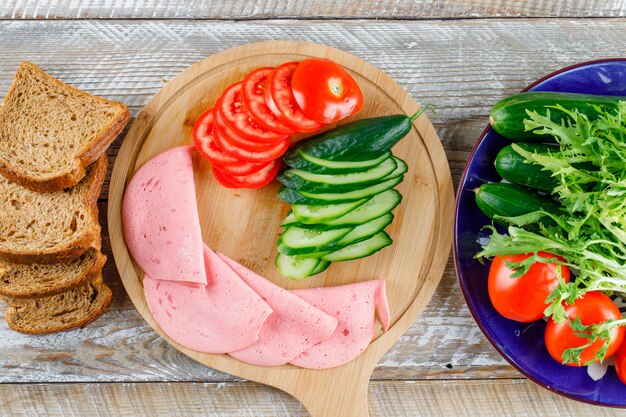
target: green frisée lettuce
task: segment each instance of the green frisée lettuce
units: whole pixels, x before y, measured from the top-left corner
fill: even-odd
[[[515,276],[523,276],[534,263],[541,260],[536,252],[543,251],[560,256],[564,261],[544,260],[559,263],[571,269],[577,277],[567,284],[560,276],[560,284],[545,301],[550,304],[544,313],[559,323],[567,320],[579,336],[590,340],[584,346],[568,349],[563,356],[565,363],[578,361],[583,350],[599,339],[606,341],[596,356],[597,361],[603,359],[610,341],[612,327],[626,324],[626,319],[609,321],[587,327],[578,320],[569,320],[566,316],[563,302],[570,304],[589,291],[600,291],[621,295],[626,294],[626,102],[620,101],[616,109],[597,109],[600,118],[592,120],[580,113],[557,106],[548,107],[545,115],[527,111],[528,117],[524,122],[526,130],[553,136],[559,145],[558,150],[539,154],[513,144],[513,149],[525,158],[526,162],[539,164],[557,180],[551,194],[558,199],[563,209],[563,214],[538,211],[515,217],[494,217],[509,223],[508,234],[499,233],[494,226],[485,226],[492,231],[490,240],[475,257],[481,259],[501,255],[527,253],[536,253],[525,261],[507,265],[516,270]],[[550,120],[550,107],[568,115],[560,124]],[[547,216],[555,221],[546,223]]]

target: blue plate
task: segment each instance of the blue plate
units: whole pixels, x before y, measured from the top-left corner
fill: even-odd
[[[481,230],[482,226],[491,223],[475,204],[473,190],[485,182],[497,182],[501,180],[494,168],[494,162],[497,152],[510,142],[488,126],[479,139],[470,156],[460,181],[455,214],[455,228],[454,255],[459,282],[468,306],[477,323],[487,338],[499,353],[513,366],[528,378],[547,389],[573,399],[593,404],[617,407],[626,407],[626,386],[620,382],[612,365],[602,379],[595,381],[589,376],[586,367],[579,368],[561,365],[550,357],[544,343],[545,322],[541,321],[529,324],[512,321],[501,316],[494,310],[488,297],[487,282],[489,265],[482,265],[473,258],[480,248],[480,241],[487,237],[488,233]],[[525,91],[553,91],[626,96],[626,58],[583,63],[560,70],[541,79],[528,87]]]

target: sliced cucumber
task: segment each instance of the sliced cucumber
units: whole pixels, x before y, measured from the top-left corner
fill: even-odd
[[[388,213],[356,227],[350,232],[338,241],[336,243],[335,247],[344,247],[370,238],[380,232],[392,222],[394,217],[393,213]],[[324,254],[319,257],[325,256]]]
[[[388,175],[381,180],[386,180],[400,176],[405,174],[408,170],[408,166],[405,161],[399,158],[394,156],[395,161],[397,165],[396,169],[393,171]]]
[[[300,224],[300,223],[295,216],[293,212],[290,212],[286,218],[285,218],[281,224],[282,227],[286,227],[293,224]]]
[[[308,253],[298,254],[297,256],[305,258],[320,258],[325,255],[329,254],[333,251],[325,250],[319,250],[321,251],[317,251]],[[277,246],[278,252],[287,254],[289,252],[293,250],[293,249],[286,247],[284,243],[279,239],[277,243]]]
[[[378,158],[362,161],[333,161],[326,159],[317,158],[298,150],[297,156],[295,161],[293,160],[286,159],[287,165],[288,165],[294,168],[299,168],[312,173],[324,174],[337,173],[345,173],[361,171],[377,165],[386,159],[391,155],[391,151],[384,152]]]
[[[318,266],[322,262],[327,262],[316,258],[305,258],[297,256],[289,256],[279,252],[274,263],[281,274],[293,280],[299,280],[307,277],[313,275]]]
[[[279,238],[278,243],[281,252],[290,255],[298,255],[321,251],[332,247],[333,244],[349,233],[354,228],[348,227],[326,230],[322,230],[308,229],[296,226],[290,226],[285,229]]]
[[[392,188],[403,181],[403,176],[399,176],[362,189],[341,193],[312,193],[303,191],[299,192],[286,187],[282,187],[278,194],[279,198],[290,204],[325,205],[331,203],[341,203],[355,201],[359,200],[363,198],[375,195]]]
[[[402,196],[397,190],[391,189],[376,195],[365,203],[357,207],[343,216],[334,220],[313,225],[305,224],[300,224],[301,227],[314,229],[325,230],[337,228],[341,228],[361,225],[392,211],[402,200]]]
[[[314,271],[313,271],[311,275],[316,275],[324,271],[330,266],[331,262],[329,261],[324,260],[320,259],[318,264]]]
[[[393,242],[387,233],[383,232],[379,232],[379,233],[366,240],[350,245],[322,257],[322,260],[325,260],[333,262],[338,261],[344,261],[356,259],[369,256],[387,246]]]
[[[304,224],[312,224],[321,223],[333,220],[342,216],[369,200],[365,198],[353,202],[324,205],[301,205],[297,204],[292,206],[294,222],[300,222]]]
[[[366,185],[380,182],[380,180],[393,172],[398,167],[394,157],[389,157],[380,164],[362,171],[343,174],[318,174],[312,173],[299,169],[290,169],[283,172],[277,176],[278,180],[291,189],[315,192],[335,191],[346,191],[361,188]]]

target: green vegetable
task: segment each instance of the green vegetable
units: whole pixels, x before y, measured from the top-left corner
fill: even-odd
[[[505,98],[494,105],[490,114],[490,122],[495,131],[504,136],[513,140],[536,140],[541,141],[552,140],[552,134],[534,130],[527,130],[524,125],[524,119],[528,117],[526,112],[532,112],[544,114],[547,107],[562,106],[565,111],[554,109],[550,115],[551,121],[558,124],[570,118],[568,111],[576,111],[591,121],[601,117],[605,112],[615,111],[618,106],[618,102],[625,99],[624,97],[606,96],[553,92],[524,92]]]
[[[538,164],[551,172],[558,182],[553,192],[561,202],[562,214],[550,213],[551,223],[539,219],[547,214],[543,210],[501,219],[511,224],[506,235],[489,226],[492,231],[489,243],[475,256],[481,258],[502,255],[543,251],[558,255],[565,259],[565,264],[577,273],[576,278],[569,283],[561,282],[547,300],[550,304],[545,313],[559,323],[567,320],[581,332],[591,332],[585,335],[590,341],[603,340],[607,346],[607,327],[625,324],[621,321],[591,326],[583,326],[566,318],[562,301],[570,303],[588,291],[603,291],[620,295],[626,294],[626,102],[621,101],[612,107],[594,107],[596,114],[593,118],[584,113],[569,110],[559,104],[539,112],[530,110],[524,122],[525,129],[541,135],[555,137],[561,151],[549,155],[532,152],[514,144],[512,148],[530,162]],[[566,351],[565,358],[575,362],[580,353],[577,349]],[[518,274],[524,274],[531,264],[517,264]],[[560,122],[553,121],[553,111],[562,115]],[[534,225],[536,230],[524,229]]]
[[[321,174],[349,173],[361,171],[370,168],[379,164],[391,155],[391,151],[383,152],[378,158],[362,161],[333,161],[314,157],[305,153],[300,148],[297,152],[292,154],[290,159],[285,158],[285,160],[291,167],[301,169],[312,173]]]
[[[552,172],[548,170],[544,170],[542,165],[528,161],[521,155],[513,149],[512,145],[507,145],[498,152],[495,163],[496,170],[502,178],[512,183],[543,191],[550,192],[558,185],[558,180],[552,177]],[[559,151],[558,147],[541,144],[520,142],[517,145],[523,149],[532,152],[542,154],[554,153]]]

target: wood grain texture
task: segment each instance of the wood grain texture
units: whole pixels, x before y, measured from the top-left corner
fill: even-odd
[[[2,60],[0,64],[0,95],[6,92],[18,63],[25,59],[33,60],[63,80],[94,93],[127,103],[134,115],[167,80],[198,60],[231,46],[251,41],[274,39],[306,39],[331,45],[355,54],[380,68],[401,84],[418,102],[433,102],[440,117],[432,119],[446,149],[455,182],[473,145],[487,121],[488,110],[496,100],[522,88],[535,79],[561,67],[585,60],[622,55],[626,37],[624,20],[515,20],[420,22],[238,22],[208,22],[26,21],[0,22]],[[112,310],[86,329],[51,336],[29,337],[8,331],[4,323],[0,324],[0,382],[93,381],[219,381],[228,378],[178,354],[149,328],[130,304],[111,261],[106,266],[105,280],[113,286],[115,293]],[[449,262],[442,282],[423,314],[383,359],[374,373],[374,379],[509,378],[519,376],[488,344],[471,318],[460,293],[452,266]],[[114,158],[121,142],[119,138],[108,153]],[[100,205],[102,222],[106,218],[105,203]]]
[[[102,417],[150,416],[169,417],[305,417],[310,415],[296,400],[280,391],[249,382],[227,383],[160,383],[84,384],[0,385],[0,398],[4,399],[2,410],[4,417],[69,417],[79,416]],[[525,380],[489,381],[450,381],[427,382],[378,381],[370,384],[368,399],[372,417],[394,416],[401,417],[446,417],[453,416],[476,417],[517,417],[540,416],[579,417],[606,417],[623,415],[623,411],[577,403],[552,394]]]
[[[126,1],[104,0],[91,0],[70,2],[63,0],[38,0],[34,1],[8,0],[0,3],[0,18],[5,19],[167,19],[298,19],[332,18],[351,19],[419,19],[517,17],[613,17],[626,15],[626,5],[620,0],[467,0],[386,0],[339,1],[323,0],[267,0],[247,1],[243,0],[223,1],[199,0],[184,1],[164,0],[132,0]]]

